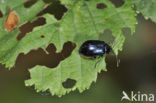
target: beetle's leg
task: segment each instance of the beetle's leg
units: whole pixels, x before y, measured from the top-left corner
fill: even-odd
[[[99,58],[96,62],[94,66],[95,70],[97,65],[102,59],[103,58]]]

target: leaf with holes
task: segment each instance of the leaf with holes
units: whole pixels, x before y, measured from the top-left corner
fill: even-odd
[[[102,61],[98,63],[98,64],[95,70],[94,66],[97,60],[84,59],[79,55],[78,50],[81,45],[84,41],[94,39],[98,39],[99,34],[103,33],[105,29],[111,30],[113,35],[115,38],[113,44],[112,42],[112,47],[116,54],[118,54],[118,51],[121,50],[125,39],[122,33],[121,29],[125,27],[131,28],[131,33],[133,34],[135,30],[136,19],[135,18],[136,15],[132,8],[133,2],[132,0],[126,0],[124,4],[121,7],[117,8],[108,0],[80,1],[71,2],[66,0],[62,0],[62,3],[66,4],[68,8],[67,12],[59,22],[52,16],[48,14],[43,17],[46,18],[46,24],[43,26],[35,28],[33,32],[30,33],[24,38],[21,40],[25,41],[30,38],[32,38],[37,41],[31,45],[35,48],[41,47],[45,49],[48,44],[51,43],[55,44],[56,48],[57,48],[57,52],[60,52],[64,43],[68,41],[74,42],[77,46],[70,56],[59,64],[56,68],[50,68],[43,66],[37,66],[31,69],[30,68],[30,72],[31,78],[25,82],[26,86],[30,86],[34,85],[35,89],[39,92],[49,90],[53,95],[57,94],[55,95],[61,96],[74,90],[77,89],[81,92],[90,87],[91,83],[97,79],[97,74],[102,70],[106,71],[106,64],[104,60],[105,56]],[[76,81],[75,85],[71,88],[64,88],[62,84],[69,78]],[[43,34],[45,38],[41,40],[43,44],[37,45],[38,38]],[[98,4],[105,5],[100,8],[97,7]]]
[[[0,20],[0,22],[2,25],[0,28],[0,63],[5,64],[9,68],[13,67],[15,63],[17,56],[21,53],[27,54],[30,51],[34,49],[42,48],[46,51],[47,46],[52,43],[56,46],[58,52],[60,52],[64,43],[68,41],[74,42],[77,45],[70,57],[61,62],[57,67],[53,68],[49,68],[45,66],[36,66],[30,70],[30,74],[31,78],[25,81],[26,86],[30,86],[34,85],[37,91],[44,91],[49,90],[52,95],[56,95],[61,96],[74,90],[77,89],[81,92],[89,88],[92,82],[96,81],[98,73],[102,71],[106,71],[105,56],[97,65],[95,70],[94,66],[97,60],[85,59],[79,55],[78,50],[81,45],[84,41],[93,39],[95,40],[100,39],[98,34],[101,34],[107,29],[111,30],[114,37],[115,38],[112,44],[113,51],[117,54],[119,50],[122,50],[122,46],[124,42],[125,38],[122,32],[122,28],[127,27],[131,28],[131,33],[133,34],[135,30],[136,19],[135,17],[136,15],[132,8],[133,2],[132,0],[125,0],[125,2],[122,6],[117,8],[108,0],[92,0],[88,1],[86,0],[82,1],[62,0],[62,4],[66,5],[68,8],[68,10],[61,20],[55,19],[53,15],[47,14],[43,16],[46,20],[46,24],[42,26],[36,27],[32,32],[28,33],[25,37],[20,40],[17,40],[17,36],[19,33],[19,29],[15,28],[9,32],[5,31],[4,24],[8,14],[6,8],[10,8],[15,11],[19,19],[18,27],[28,21],[36,20],[36,15],[45,5],[42,0],[38,0],[34,5],[29,8],[25,8],[23,4],[25,0],[20,0],[16,1],[18,3],[13,6],[10,4],[8,0],[1,0],[0,8],[4,15]],[[76,81],[75,85],[71,88],[64,88],[62,84],[69,79]],[[15,0],[12,0],[11,2],[14,4]]]
[[[38,2],[34,4],[34,5],[29,8],[25,8],[24,6],[25,0],[2,0],[3,1],[0,1],[1,5],[0,3],[1,10],[3,14],[3,18],[0,18],[0,24],[3,24],[0,27],[0,59],[0,63],[5,64],[7,68],[8,68],[12,67],[15,63],[16,59],[19,54],[20,53],[24,52],[25,53],[29,52],[32,49],[34,49],[33,46],[31,46],[30,42],[28,40],[24,41],[20,41],[16,39],[20,31],[18,30],[20,29],[15,29],[8,32],[5,29],[4,25],[6,21],[8,15],[9,15],[4,9],[4,8],[8,11],[9,11],[9,7],[12,11],[16,12],[16,14],[18,17],[19,18],[18,27],[20,27],[20,26],[28,21],[32,21],[32,20],[36,19],[36,15],[43,9],[45,4],[44,3],[42,0],[38,0]],[[10,5],[13,4],[16,3],[15,5]],[[32,38],[31,42],[33,40]],[[11,20],[11,17],[10,18]]]
[[[152,21],[156,22],[156,11],[155,13],[156,9],[156,0],[134,0],[137,10],[142,13],[145,17],[146,18],[148,19],[149,17]]]

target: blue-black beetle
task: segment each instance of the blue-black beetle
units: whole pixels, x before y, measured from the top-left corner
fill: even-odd
[[[81,46],[79,50],[80,55],[84,56],[86,58],[92,58],[101,57],[105,54],[108,54],[112,49],[108,44],[103,41],[97,40],[87,40],[89,41],[85,41]]]
[[[101,57],[105,54],[109,54],[112,50],[112,49],[108,44],[103,41],[97,40],[87,40],[89,41],[85,41],[81,46],[79,50],[79,54],[85,58],[89,58],[93,59],[99,57]],[[103,59],[100,59],[96,62],[95,67],[96,68],[97,63],[101,61]],[[118,66],[118,59],[117,61],[117,68]]]

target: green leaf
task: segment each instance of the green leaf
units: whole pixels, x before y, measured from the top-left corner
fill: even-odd
[[[102,70],[106,71],[106,64],[103,58],[97,65],[96,70],[94,66],[97,60],[84,59],[79,55],[78,50],[81,44],[85,41],[91,39],[98,39],[98,35],[104,32],[105,28],[111,30],[113,35],[115,39],[112,46],[116,54],[117,54],[119,50],[122,50],[122,46],[125,39],[122,33],[121,29],[125,27],[131,28],[131,33],[134,33],[136,21],[135,16],[136,15],[132,8],[132,0],[126,0],[125,4],[119,8],[115,8],[113,4],[107,0],[98,0],[94,1],[83,1],[75,2],[71,7],[71,2],[68,11],[60,21],[55,20],[51,15],[45,15],[46,21],[47,19],[47,24],[38,28],[36,28],[33,32],[29,33],[25,39],[34,36],[38,37],[43,34],[47,37],[48,41],[47,45],[50,43],[54,43],[57,48],[57,52],[61,50],[64,43],[68,41],[76,42],[77,48],[72,52],[71,56],[66,59],[60,63],[57,67],[52,69],[44,66],[37,66],[30,70],[31,79],[30,79],[25,82],[26,86],[30,86],[34,85],[37,92],[42,91],[49,90],[53,95],[57,94],[55,95],[61,96],[74,90],[77,89],[81,92],[90,87],[91,83],[97,79],[97,74]],[[76,80],[76,84],[72,88],[66,89],[61,84],[69,78]],[[107,8],[103,9],[97,9],[96,6],[99,3],[103,3],[107,5]],[[47,40],[42,40],[42,44],[46,42]],[[42,45],[39,45],[46,49]],[[65,2],[68,3],[68,1]],[[35,47],[36,48],[39,46]]]
[[[156,9],[156,0],[134,0],[134,2],[139,13],[140,11],[145,17],[146,18],[148,19],[149,17],[152,21],[156,22],[156,11],[155,13]]]
[[[5,14],[8,10],[8,8],[15,8],[19,6],[24,5],[22,4],[26,1],[24,0],[0,0],[0,10]]]
[[[104,32],[107,29],[111,30],[114,37],[115,38],[112,44],[113,51],[117,54],[119,50],[122,50],[122,46],[124,42],[125,38],[122,32],[122,28],[129,27],[131,30],[132,35],[135,30],[136,19],[135,17],[136,15],[132,8],[133,2],[132,0],[125,0],[125,4],[118,8],[117,8],[108,0],[94,0],[86,1],[81,0],[77,1],[67,0],[60,0],[64,4],[68,6],[68,10],[61,20],[56,20],[53,15],[47,14],[43,16],[46,20],[46,24],[42,26],[35,28],[32,32],[28,33],[25,37],[20,40],[15,39],[19,33],[18,28],[8,33],[4,29],[4,22],[6,18],[7,12],[5,12],[5,8],[10,7],[17,12],[18,16],[19,16],[20,20],[19,26],[23,24],[28,21],[36,20],[36,14],[44,7],[44,3],[40,0],[30,8],[24,8],[23,3],[21,5],[21,1],[17,2],[16,6],[12,7],[11,4],[7,3],[3,6],[0,5],[1,9],[4,14],[3,18],[0,19],[0,24],[3,24],[0,28],[0,63],[5,64],[9,68],[14,66],[17,56],[21,53],[25,54],[34,49],[43,48],[46,52],[45,48],[52,42],[56,47],[58,52],[62,51],[62,47],[65,42],[70,41],[76,43],[77,45],[76,49],[72,52],[71,56],[66,59],[59,64],[56,68],[50,68],[43,66],[37,66],[31,69],[30,70],[30,74],[31,78],[25,82],[26,86],[30,86],[34,85],[37,91],[43,91],[50,90],[51,94],[61,96],[74,90],[77,89],[81,92],[89,88],[92,82],[96,81],[98,73],[102,71],[106,71],[106,64],[104,60],[105,56],[99,61],[95,69],[95,65],[98,60],[92,60],[83,58],[79,55],[78,50],[82,43],[87,40],[97,40],[100,34]],[[67,89],[63,87],[62,82],[66,81],[68,78],[76,80],[76,84],[71,88]],[[108,6],[103,9],[97,9],[97,4],[103,3]],[[41,35],[44,35],[44,38],[41,38]]]
[[[23,42],[16,39],[19,33],[19,29],[16,29],[10,32],[6,32],[4,28],[4,23],[8,14],[3,12],[4,15],[3,18],[0,18],[0,25],[1,23],[0,30],[0,59],[0,63],[5,64],[7,68],[11,68],[15,63],[16,59],[19,54],[20,53],[24,52],[28,52],[31,51],[29,50],[34,48],[29,44],[28,43],[28,41]],[[29,8],[25,8],[23,4],[24,0],[19,0],[20,2],[19,2],[15,0],[11,0],[11,2],[16,2],[18,5],[11,8],[11,9],[16,11],[20,19],[18,26],[19,24],[19,26],[27,22],[27,21],[31,21],[36,18],[37,13],[39,13],[39,11],[43,9],[44,5],[45,5],[42,0],[40,0],[35,4],[31,7]],[[6,8],[12,4],[6,2],[5,0],[6,4],[3,4],[3,7]],[[29,48],[25,48],[26,45],[29,45],[30,47],[30,49]],[[20,1],[23,1],[23,3],[22,2]],[[0,6],[1,7],[2,3]]]

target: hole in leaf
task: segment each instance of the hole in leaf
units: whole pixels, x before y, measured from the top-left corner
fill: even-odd
[[[63,46],[63,50],[59,53],[56,53],[56,48],[53,44],[49,44],[46,49],[46,51],[49,53],[46,53],[43,49],[39,48],[38,50],[33,50],[26,54],[21,53],[18,57],[16,63],[19,63],[15,65],[25,64],[21,66],[27,68],[31,68],[37,65],[46,66],[50,68],[53,68],[57,66],[60,62],[61,61],[70,56],[72,52],[75,47],[75,45],[74,44],[70,42],[66,42]]]
[[[66,42],[63,47],[63,50],[61,51],[62,59],[63,60],[71,55],[72,51],[76,48],[76,44],[75,43],[67,42]]]
[[[24,5],[25,8],[29,8],[38,1],[36,0],[29,0],[25,2]]]
[[[104,40],[106,43],[111,44],[113,42],[114,38],[112,35],[112,32],[108,29],[107,29],[103,32],[105,33],[100,34],[100,40]]]
[[[19,59],[18,57],[17,61],[18,64],[15,65],[20,65],[20,63],[24,64],[25,66],[22,67],[31,68],[37,65],[46,66],[50,68],[56,67],[59,63],[60,59],[58,55],[58,54],[55,53],[56,48],[55,47],[53,44],[51,44],[46,48],[49,49],[50,47],[51,51],[48,55],[43,49],[40,48],[36,50],[33,50],[26,54],[23,54],[23,53],[19,55]]]
[[[103,3],[98,3],[97,5],[97,9],[103,9],[107,7],[108,6]]]
[[[21,31],[19,35],[17,36],[17,40],[21,40],[25,35],[33,30],[33,28],[38,27],[36,26],[40,26],[46,24],[46,22],[45,18],[41,17],[39,18],[35,21],[31,23],[32,22],[28,22],[20,27],[20,31]]]
[[[37,15],[40,16],[41,16],[47,13],[49,13],[53,15],[59,20],[60,20],[65,12],[67,12],[67,8],[63,5],[59,2],[61,1],[56,1],[54,2],[53,2],[44,9]]]
[[[123,5],[124,4],[124,0],[110,0],[115,6],[117,8]]]
[[[0,18],[4,17],[3,16],[2,12],[0,10]]]
[[[45,38],[45,36],[43,35],[40,36],[41,38]]]
[[[62,83],[63,87],[67,89],[72,88],[73,88],[76,83],[76,80],[71,79],[67,79],[66,81]]]

